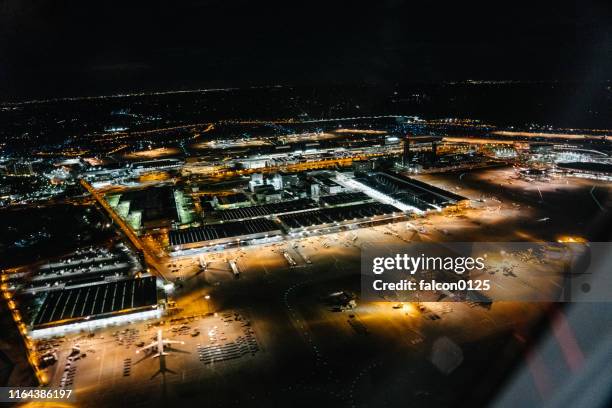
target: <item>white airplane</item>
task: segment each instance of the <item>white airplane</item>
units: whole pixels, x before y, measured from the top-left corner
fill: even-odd
[[[148,345],[136,351],[137,354],[145,350],[150,349],[155,347],[157,349],[157,353],[152,357],[156,358],[162,356],[169,355],[164,350],[165,346],[172,344],[186,344],[182,341],[178,341],[163,339],[161,328],[157,333],[157,339]]]

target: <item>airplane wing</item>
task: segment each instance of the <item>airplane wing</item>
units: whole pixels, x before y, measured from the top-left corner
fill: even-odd
[[[158,343],[157,342],[153,342],[141,348],[136,351],[137,354],[141,352],[142,351],[152,348],[157,346]]]
[[[162,340],[164,345],[171,344],[185,344],[184,341],[178,341],[163,339],[165,340]]]

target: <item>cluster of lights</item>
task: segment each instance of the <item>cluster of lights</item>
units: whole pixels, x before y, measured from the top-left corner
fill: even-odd
[[[143,320],[156,319],[161,317],[161,310],[157,309],[157,304],[150,307],[153,310],[148,310],[141,312],[109,317],[104,319],[92,320],[86,317],[84,322],[75,323],[54,327],[45,328],[32,331],[32,337],[37,339],[42,338],[47,338],[55,336],[59,336],[84,330],[93,330],[106,327],[125,324],[131,322]]]
[[[0,289],[11,313],[14,321],[25,344],[28,361],[35,373],[39,384],[43,385],[47,383],[47,378],[45,374],[41,369],[39,365],[39,361],[37,353],[34,347],[34,344],[29,336],[26,324],[24,323],[20,312],[14,300],[6,282],[8,279],[7,273],[2,273],[0,281]]]

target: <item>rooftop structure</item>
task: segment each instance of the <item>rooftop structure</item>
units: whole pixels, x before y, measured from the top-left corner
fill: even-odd
[[[122,243],[111,249],[105,247],[80,249],[66,257],[15,273],[8,275],[7,282],[11,291],[18,293],[29,293],[33,294],[50,291],[56,291],[82,285],[100,283],[109,280],[127,279],[140,268],[139,261]]]
[[[372,173],[366,176],[358,178],[357,181],[406,205],[414,207],[422,211],[434,210],[464,200],[464,197],[455,194],[416,180],[393,173]]]
[[[283,215],[278,218],[291,230],[305,228],[313,226],[326,225],[330,225],[349,222],[352,223],[373,217],[389,215],[400,212],[396,208],[388,204],[374,203],[366,203],[354,205],[332,208],[328,208],[298,213]]]
[[[165,225],[169,225],[174,221],[178,221],[179,219],[176,209],[176,200],[172,188],[167,186],[162,187],[157,187],[123,193],[119,195],[111,195],[106,198],[109,203],[122,218],[129,222],[132,227],[137,230],[143,228],[155,227]]]
[[[132,170],[136,172],[142,172],[150,170],[165,170],[178,169],[184,164],[182,160],[169,158],[170,159],[165,159],[144,161],[133,163],[131,166]]]
[[[204,243],[208,245],[221,244],[237,240],[241,240],[254,239],[281,233],[280,228],[277,224],[270,220],[265,218],[256,218],[254,219],[207,225],[202,227],[196,227],[172,231],[169,234],[170,245],[174,247],[184,248],[183,249],[200,246]]]
[[[319,202],[324,206],[334,206],[343,205],[361,202],[371,201],[372,199],[366,194],[362,192],[344,192],[339,194],[324,196],[319,198]]]
[[[286,201],[277,203],[260,205],[221,211],[217,213],[223,221],[226,221],[242,219],[249,219],[269,215],[301,211],[316,208],[316,203],[309,199],[298,199],[296,200]]]
[[[124,316],[135,313],[153,310],[157,304],[157,298],[156,277],[147,277],[80,287],[47,293],[41,306],[31,323],[33,334],[42,335],[53,331],[42,331],[59,326],[72,325],[103,319]]]
[[[568,162],[566,163],[557,163],[557,168],[562,170],[573,176],[596,179],[608,180],[612,180],[612,164],[608,163],[588,162]]]
[[[213,200],[213,204],[218,208],[223,209],[237,208],[247,206],[253,204],[249,198],[246,194],[240,192],[234,194],[215,196]]]

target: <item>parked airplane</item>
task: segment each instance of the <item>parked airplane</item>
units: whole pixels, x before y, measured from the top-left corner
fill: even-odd
[[[163,351],[165,347],[171,344],[184,344],[184,341],[178,341],[163,339],[162,330],[158,330],[157,335],[157,339],[148,345],[136,351],[137,354],[145,350],[149,349],[156,348],[157,352],[158,353],[153,356],[154,358],[167,355],[169,354]]]

